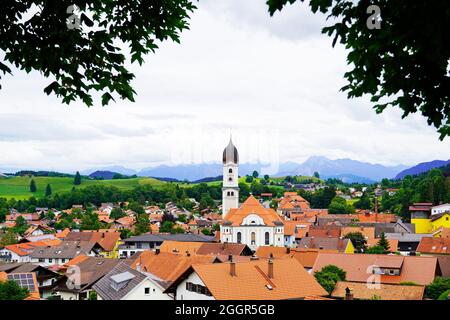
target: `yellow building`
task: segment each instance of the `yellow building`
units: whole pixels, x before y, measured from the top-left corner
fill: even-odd
[[[416,233],[432,233],[439,229],[440,228],[450,228],[450,212],[445,212],[447,213],[436,214],[438,215],[433,215],[428,219],[421,218],[415,219],[411,219],[411,223],[415,224]]]

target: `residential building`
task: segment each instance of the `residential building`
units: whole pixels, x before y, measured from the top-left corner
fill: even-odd
[[[439,275],[439,271],[436,257],[390,255],[362,254],[320,253],[316,260],[312,272],[319,271],[324,267],[331,264],[336,266],[346,271],[346,280],[353,282],[378,283],[399,284],[403,282],[413,282],[422,285],[427,285],[432,282],[437,275]]]
[[[80,255],[94,256],[98,253],[99,249],[98,244],[86,241],[68,241],[64,240],[61,244],[51,247],[41,247],[37,248],[30,254],[31,262],[45,267],[53,265],[63,265],[68,262],[72,259]]]
[[[338,252],[352,254],[356,251],[350,239],[334,238],[326,237],[322,238],[310,237],[303,237],[299,243],[297,248],[306,249],[331,250],[334,250]]]
[[[200,234],[160,234],[145,234],[128,238],[123,240],[123,244],[119,245],[118,249],[119,253],[119,258],[128,258],[135,254],[135,253],[151,249],[155,249],[160,247],[164,241],[194,242],[215,242],[214,236],[207,236]]]
[[[320,286],[313,276],[309,274],[296,259],[270,259],[238,263],[234,262],[214,264],[193,265],[166,289],[166,293],[174,294],[175,300],[254,300],[303,299],[307,296],[323,296],[327,295],[326,291]]]
[[[371,286],[364,282],[356,282],[338,281],[331,295],[331,298],[344,299],[348,291],[346,290],[350,290],[354,299],[359,300],[371,300],[375,299],[386,300],[423,300],[425,290],[425,286],[421,285],[411,286],[413,285],[383,284],[376,285]]]
[[[100,255],[107,258],[118,258],[118,247],[121,241],[120,236],[120,232],[110,231],[104,231],[96,231],[70,232],[65,238],[66,241],[84,241],[93,243],[97,243],[101,248],[99,252]]]
[[[386,233],[385,235],[388,240],[398,240],[398,250],[401,254],[406,255],[414,254],[422,238],[429,237],[433,236],[430,234],[420,234],[400,233]]]
[[[434,205],[431,209],[431,215],[434,216],[432,215],[440,214],[446,212],[450,212],[450,203],[445,203],[447,204],[442,204],[435,206]]]
[[[418,252],[422,254],[423,256],[424,254],[443,255],[450,254],[450,238],[443,238],[427,237],[423,237],[420,241],[420,242],[416,250]]]
[[[148,273],[145,274],[133,269],[125,263],[118,263],[115,267],[92,286],[97,294],[97,299],[100,300],[172,300],[173,298],[167,294],[163,293],[165,289],[160,283],[160,279]]]

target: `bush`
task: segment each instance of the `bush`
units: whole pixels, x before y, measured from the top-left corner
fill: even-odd
[[[426,287],[426,294],[425,292],[426,297],[430,298],[434,300],[438,299],[443,293],[449,290],[450,290],[450,278],[438,277],[436,277],[434,281]]]
[[[446,291],[445,291],[439,296],[437,300],[449,300],[449,298],[448,298],[450,294],[450,289]]]
[[[315,272],[314,276],[321,286],[330,294],[331,294],[334,289],[337,282],[340,281],[345,281],[346,277],[346,272],[338,267],[333,265],[327,265],[320,270]]]

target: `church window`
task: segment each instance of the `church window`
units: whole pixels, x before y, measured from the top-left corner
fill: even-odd
[[[241,237],[242,239],[241,234],[241,232],[237,232],[237,243],[239,243],[240,244],[242,240]]]
[[[229,168],[229,173],[232,173],[232,168]]]
[[[231,196],[234,196],[234,191],[231,191]]]
[[[265,245],[269,245],[269,235],[270,237],[269,233],[270,232],[265,232]]]
[[[230,191],[228,191],[227,194],[227,196],[230,196]]]
[[[233,180],[232,177],[228,177],[230,178],[227,180],[232,181]]]
[[[251,243],[252,245],[256,244],[256,236],[255,232],[252,232],[251,235]]]

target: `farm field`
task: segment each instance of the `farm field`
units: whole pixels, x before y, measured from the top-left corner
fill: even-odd
[[[81,185],[75,186],[73,184],[74,179],[70,177],[33,177],[37,187],[37,192],[34,193],[30,192],[29,187],[31,178],[27,176],[22,176],[20,177],[16,177],[0,178],[0,197],[8,198],[14,198],[18,200],[25,199],[33,196],[37,198],[44,196],[47,184],[50,184],[53,194],[57,193],[70,191],[73,187],[78,188],[82,188],[93,185],[114,186],[121,189],[132,189],[140,185],[149,184],[155,186],[161,186],[167,183],[153,178],[150,178],[117,179],[111,180],[96,180],[82,179]]]

